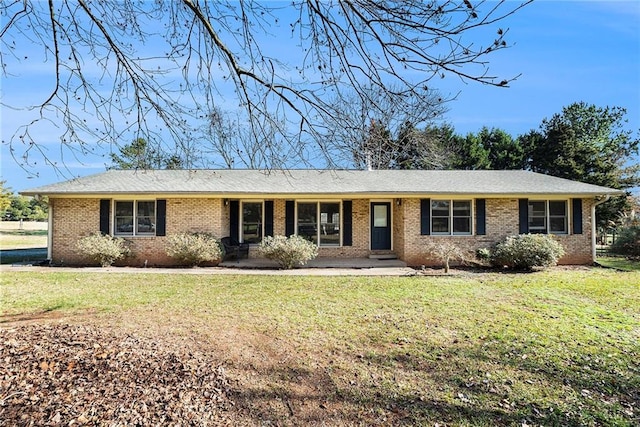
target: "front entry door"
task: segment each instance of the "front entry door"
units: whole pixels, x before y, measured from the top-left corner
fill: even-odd
[[[388,202],[371,202],[371,250],[391,250],[391,204]]]

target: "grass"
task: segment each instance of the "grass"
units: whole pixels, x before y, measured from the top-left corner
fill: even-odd
[[[47,243],[48,235],[46,222],[25,222],[21,223],[17,221],[10,222],[6,221],[0,221],[0,264],[27,263],[33,261],[41,261],[47,259]]]
[[[8,230],[0,229],[0,250],[7,250],[44,247],[47,247],[47,230]]]
[[[44,273],[3,272],[1,279],[4,318],[53,316],[129,328],[140,334],[210,346],[237,381],[238,407],[250,420],[285,425],[315,424],[388,425],[552,425],[573,426],[606,425],[629,426],[640,423],[640,273],[593,268],[569,270],[557,269],[529,274],[480,274],[461,277],[408,278],[190,275],[72,273],[46,269]]]

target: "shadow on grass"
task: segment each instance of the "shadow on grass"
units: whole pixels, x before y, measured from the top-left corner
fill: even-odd
[[[279,425],[472,425],[485,426],[508,425],[556,425],[561,426],[608,425],[633,426],[639,421],[637,404],[640,400],[637,358],[630,357],[624,366],[588,366],[581,360],[568,361],[532,356],[526,359],[481,342],[454,348],[433,347],[420,349],[420,353],[405,349],[391,349],[372,355],[336,355],[336,365],[307,367],[305,362],[281,364],[275,361],[255,372],[252,366],[236,367],[245,370],[245,378],[260,378],[256,382],[243,383],[234,394],[235,402],[251,420]]]
[[[640,259],[633,259],[625,257],[619,256],[609,256],[605,257],[598,257],[596,264],[602,267],[608,268],[612,268],[621,271],[640,271]]]
[[[40,263],[47,260],[47,248],[31,248],[27,249],[22,249],[0,250],[0,264],[27,264]]]
[[[262,425],[430,425],[441,423],[447,425],[459,425],[466,422],[472,425],[519,425],[522,420],[518,413],[509,413],[501,409],[475,407],[460,401],[446,401],[438,398],[426,399],[410,392],[393,392],[382,386],[363,384],[358,381],[344,383],[343,379],[338,379],[343,373],[331,368],[306,369],[301,367],[276,366],[264,373],[274,381],[267,385],[259,385],[243,384],[233,395],[233,400],[249,418]]]
[[[0,230],[0,235],[15,236],[46,236],[48,235],[48,231],[46,230]]]

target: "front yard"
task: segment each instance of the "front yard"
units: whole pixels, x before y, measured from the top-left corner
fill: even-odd
[[[132,339],[155,343],[151,348],[174,355],[187,366],[191,355],[205,355],[213,372],[223,366],[229,389],[227,395],[232,404],[224,405],[219,423],[238,425],[557,425],[568,426],[611,425],[628,426],[640,424],[640,273],[587,268],[558,268],[530,274],[470,274],[453,277],[322,277],[161,274],[67,273],[45,268],[40,272],[3,272],[1,279],[2,311],[0,340],[42,340],[42,329],[62,324],[81,325],[113,339],[116,344]],[[12,409],[28,419],[8,421],[28,425],[29,391],[9,389],[11,383],[0,365],[0,420]],[[39,360],[23,366],[33,376],[49,374]],[[99,415],[78,413],[76,418],[100,420]],[[105,351],[107,359],[121,353]]]

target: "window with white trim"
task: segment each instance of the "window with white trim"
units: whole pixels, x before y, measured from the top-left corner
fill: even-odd
[[[130,201],[114,201],[114,234],[122,236],[154,236],[156,232],[156,202],[153,200],[134,200]]]
[[[436,235],[472,235],[472,202],[468,200],[431,200],[431,234]]]
[[[256,244],[261,243],[264,233],[264,203],[261,201],[243,201],[241,211],[241,241],[245,243]]]
[[[306,238],[320,246],[339,246],[341,241],[340,238],[340,223],[341,207],[339,202],[297,202],[297,213],[296,234]]]
[[[552,200],[530,200],[528,203],[528,228],[529,232],[534,234],[539,233],[545,234],[549,233],[554,234],[568,234],[568,210],[567,201],[563,200],[556,201]]]

